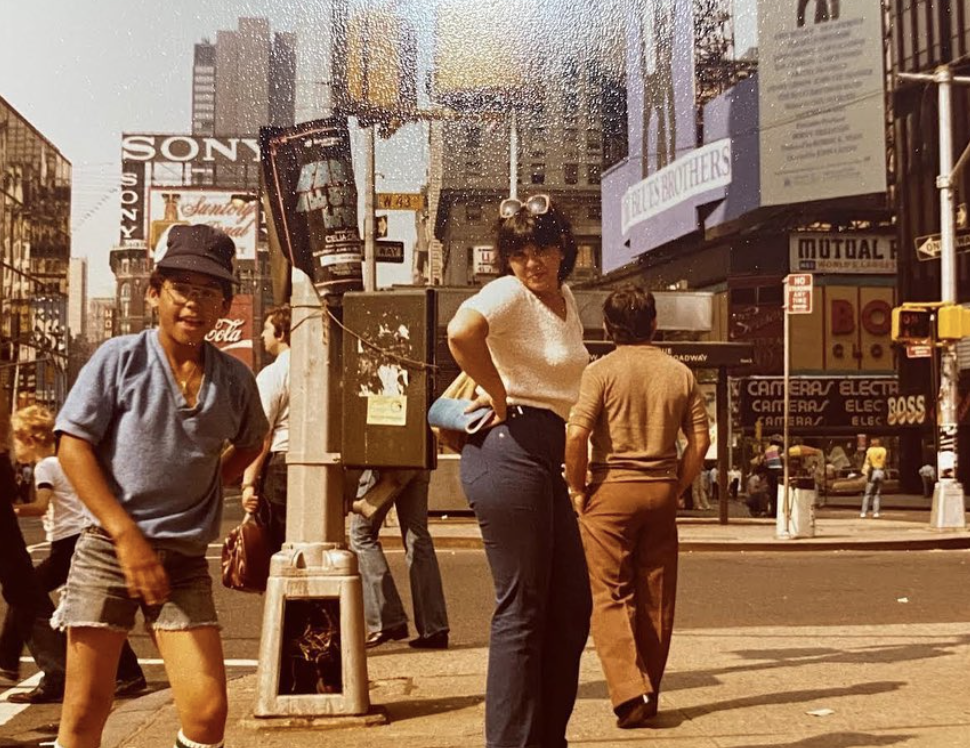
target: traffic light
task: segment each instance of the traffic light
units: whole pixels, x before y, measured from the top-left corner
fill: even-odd
[[[940,340],[958,340],[965,337],[970,337],[970,308],[957,305],[942,306],[938,311],[937,336]]]
[[[908,308],[904,306],[892,309],[892,340],[904,342],[929,341],[932,337],[932,312],[928,309],[920,309]]]

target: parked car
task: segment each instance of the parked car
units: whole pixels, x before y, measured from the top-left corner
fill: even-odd
[[[860,472],[846,469],[842,471],[839,477],[829,481],[827,487],[827,495],[863,495],[866,483],[866,477]],[[899,482],[899,470],[889,468],[885,471],[886,475],[881,488],[881,493],[898,493],[900,489]]]

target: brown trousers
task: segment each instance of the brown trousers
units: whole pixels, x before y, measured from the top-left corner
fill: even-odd
[[[580,523],[589,572],[593,603],[591,630],[614,707],[645,694],[658,694],[668,656],[674,620],[678,562],[678,538],[676,524],[676,483],[669,481],[602,483],[591,495]]]

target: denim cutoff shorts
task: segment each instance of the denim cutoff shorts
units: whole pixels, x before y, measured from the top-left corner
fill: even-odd
[[[141,609],[147,629],[178,631],[202,627],[219,627],[216,613],[207,561],[204,556],[189,556],[165,549],[155,549],[167,574],[170,588],[169,599],[160,605],[147,605],[144,601],[130,596],[115,550],[114,543],[101,527],[89,527],[82,534],[75,549],[68,578],[58,606],[51,620],[51,625],[58,630],[74,627],[106,628],[117,631],[129,631],[134,627],[136,612]]]

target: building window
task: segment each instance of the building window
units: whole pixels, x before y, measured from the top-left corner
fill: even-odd
[[[533,163],[531,166],[531,184],[545,184],[545,163]]]
[[[481,223],[483,216],[483,208],[481,204],[477,203],[468,203],[465,207],[466,219],[468,223]]]
[[[578,184],[579,178],[579,165],[576,163],[566,163],[564,166],[564,182],[568,185],[574,185]]]
[[[467,150],[478,150],[481,146],[481,138],[482,134],[481,127],[477,126],[468,126],[465,131],[465,146]]]
[[[587,182],[592,185],[597,185],[601,183],[601,165],[598,163],[587,163]]]

